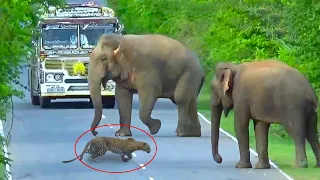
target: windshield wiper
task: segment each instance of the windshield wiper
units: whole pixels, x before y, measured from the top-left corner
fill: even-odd
[[[83,28],[84,31],[89,25],[90,24],[86,24]]]

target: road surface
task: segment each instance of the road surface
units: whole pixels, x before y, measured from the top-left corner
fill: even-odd
[[[162,126],[158,134],[154,136],[158,146],[158,152],[153,162],[148,165],[144,168],[133,172],[122,174],[108,174],[95,171],[85,166],[78,160],[64,165],[61,161],[70,159],[75,157],[74,150],[74,144],[77,138],[85,131],[89,129],[93,116],[93,109],[86,100],[81,100],[84,102],[56,102],[51,109],[42,109],[38,106],[33,106],[30,101],[29,92],[26,91],[26,98],[22,100],[17,98],[14,99],[14,119],[10,142],[8,149],[11,154],[10,158],[14,160],[11,167],[12,176],[14,180],[100,180],[104,179],[113,180],[126,180],[130,179],[141,180],[178,180],[201,179],[228,180],[285,180],[286,178],[275,169],[264,170],[246,169],[235,169],[234,166],[239,159],[238,146],[232,139],[221,133],[220,144],[220,151],[223,158],[223,163],[219,165],[212,160],[210,141],[210,125],[201,118],[202,132],[202,137],[198,138],[182,138],[176,137],[174,132],[177,124],[177,111],[175,106],[168,100],[159,99],[153,111],[152,116],[162,120]],[[136,168],[146,163],[152,158],[155,148],[153,141],[142,132],[132,129],[133,137],[138,140],[145,141],[151,144],[152,153],[148,154],[142,151],[136,152],[131,162],[124,163],[120,160],[119,156],[109,153],[103,157],[97,159],[100,163],[94,163],[87,154],[84,157],[83,161],[95,168],[110,171],[124,171]],[[118,113],[117,108],[113,109],[104,109],[103,113],[105,118],[101,120],[101,124],[118,124]],[[132,125],[140,128],[148,132],[146,126],[142,124],[138,116],[138,99],[136,95],[134,98],[132,118]],[[107,127],[98,129],[100,136],[113,136],[118,127]],[[77,153],[80,154],[87,141],[93,137],[91,133],[87,133],[79,142],[77,146]],[[27,74],[25,69],[20,79],[22,84],[27,84]],[[252,154],[252,162],[253,166],[257,162],[257,158]],[[7,134],[8,129],[4,130]]]

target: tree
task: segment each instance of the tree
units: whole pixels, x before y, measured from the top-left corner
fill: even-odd
[[[16,81],[22,69],[22,65],[28,63],[27,57],[29,52],[32,51],[31,45],[32,33],[38,22],[41,14],[46,11],[49,5],[60,6],[65,6],[65,0],[49,0],[45,1],[39,0],[0,0],[0,119],[2,120],[6,119],[6,114],[9,107],[7,104],[10,99],[14,96],[23,97],[24,95],[21,91],[13,87],[12,82]],[[4,164],[8,164],[11,160],[0,154],[0,163]],[[1,142],[4,143],[4,137],[1,137]]]

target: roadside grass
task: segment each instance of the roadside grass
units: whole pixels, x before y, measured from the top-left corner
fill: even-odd
[[[315,167],[316,163],[314,154],[313,154],[309,143],[307,143],[307,155],[309,164],[309,168],[294,168],[295,158],[295,147],[293,141],[291,137],[282,137],[276,134],[277,130],[281,125],[271,125],[269,132],[268,150],[269,154],[269,158],[282,170],[291,177],[297,180],[320,180],[320,169]],[[210,115],[210,93],[209,81],[204,86],[202,91],[198,99],[198,111],[204,115],[208,120],[211,120]],[[222,114],[220,127],[235,137],[234,124],[234,114],[232,110],[226,119]],[[249,130],[250,147],[255,150],[256,150],[255,138],[254,134],[253,123],[251,120]],[[239,160],[237,160],[233,163],[235,163]]]
[[[1,163],[0,164],[0,178],[1,180],[5,180],[6,178],[5,173],[6,175],[5,169],[5,165]],[[3,154],[4,156],[3,148],[4,147],[0,146],[0,152],[1,156],[0,157],[4,157]],[[4,162],[4,159],[0,159],[1,162]]]

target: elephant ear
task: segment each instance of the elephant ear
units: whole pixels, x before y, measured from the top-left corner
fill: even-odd
[[[231,88],[232,82],[232,73],[230,69],[225,68],[222,73],[221,80],[223,91],[224,95],[226,95],[226,92]]]
[[[123,56],[123,46],[121,42],[117,40],[118,41],[113,41],[111,46],[115,49],[112,50],[112,58],[108,61],[109,65],[108,65],[111,69],[111,70],[115,76],[120,76],[121,80],[125,80],[128,79],[128,76],[126,72],[124,71],[122,65],[121,67],[121,63]]]
[[[122,62],[126,60],[124,56],[125,48],[124,50],[125,46],[124,43],[123,43],[119,41],[116,43],[118,44],[117,48],[113,51],[113,55],[115,59],[116,63],[118,63],[120,68],[120,74],[121,80],[123,80],[124,81],[129,79],[130,74],[127,68],[124,66],[123,65],[124,63],[126,64],[131,62],[124,62]]]

